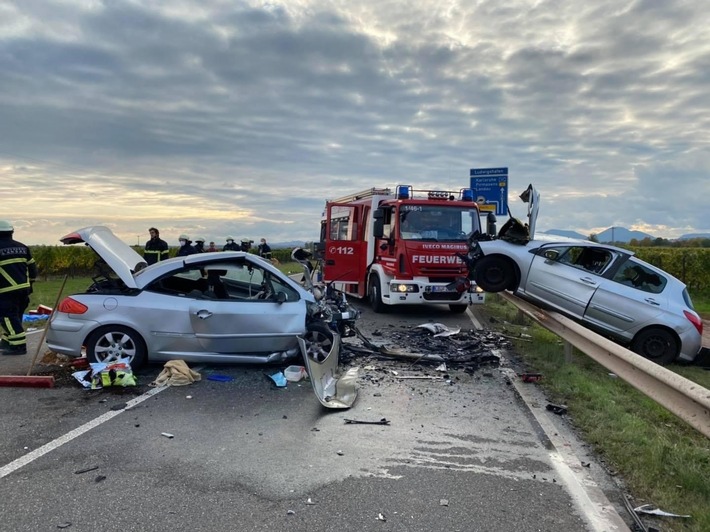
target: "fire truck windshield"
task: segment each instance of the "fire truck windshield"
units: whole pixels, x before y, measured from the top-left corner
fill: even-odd
[[[465,241],[468,234],[476,230],[480,230],[479,212],[476,208],[457,206],[410,205],[406,204],[399,207],[399,229],[401,238],[405,240],[458,241]]]

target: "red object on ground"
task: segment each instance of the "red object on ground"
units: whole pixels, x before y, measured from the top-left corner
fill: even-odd
[[[524,382],[537,382],[543,379],[543,375],[539,373],[524,373],[519,375]]]
[[[51,314],[53,309],[44,305],[39,304],[37,308],[37,314],[47,315]]]
[[[89,364],[88,359],[84,358],[79,358],[75,359],[70,362],[71,366],[72,366],[79,369],[88,368]]]
[[[53,376],[26,376],[4,375],[0,375],[0,387],[26,387],[49,388],[53,388],[55,380]]]

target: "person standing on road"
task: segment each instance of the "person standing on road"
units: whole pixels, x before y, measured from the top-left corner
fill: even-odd
[[[180,246],[177,253],[177,256],[185,256],[197,253],[196,249],[191,245],[192,241],[190,239],[188,235],[183,234],[179,236],[179,242]]]
[[[218,249],[213,241],[212,240],[209,244],[209,246],[206,251],[207,252],[215,252],[219,251]]]
[[[160,239],[159,230],[154,227],[149,228],[150,240],[146,242],[145,246],[144,255],[145,260],[148,265],[167,259],[169,256],[169,247],[166,241]]]
[[[32,292],[32,286],[37,276],[37,267],[28,247],[20,242],[13,240],[14,227],[8,221],[0,221],[0,320],[2,328],[2,337],[0,341],[0,346],[3,355],[23,355],[27,353],[27,344],[26,335],[22,325],[24,312],[29,304],[29,297]]]
[[[203,253],[205,252],[204,245],[205,241],[204,237],[198,237],[195,239],[195,243],[194,247],[197,253]]]

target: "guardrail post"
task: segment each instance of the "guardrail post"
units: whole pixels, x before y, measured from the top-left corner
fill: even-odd
[[[564,340],[563,345],[564,353],[564,357],[565,363],[571,363],[572,361],[573,349],[574,345],[569,342],[570,341]]]

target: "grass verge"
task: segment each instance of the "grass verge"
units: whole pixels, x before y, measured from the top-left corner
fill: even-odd
[[[520,322],[517,308],[495,294],[487,294],[486,312],[495,319],[493,326],[508,336],[519,337],[524,331],[528,341],[514,340],[515,348],[528,370],[544,374],[541,384],[545,388],[551,402],[567,404],[570,419],[610,467],[619,474],[638,505],[649,503],[669,512],[692,515],[691,519],[663,519],[663,530],[702,532],[710,529],[710,440],[620,379],[612,377],[607,370],[575,349],[572,363],[565,363],[562,342],[556,335],[530,321],[525,325],[515,325]],[[705,387],[710,389],[710,372],[696,367],[672,365],[670,369]]]

